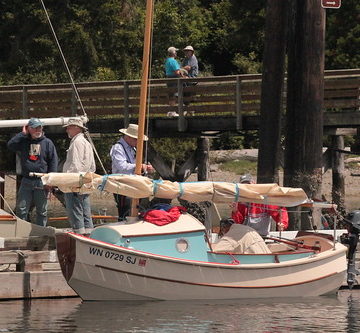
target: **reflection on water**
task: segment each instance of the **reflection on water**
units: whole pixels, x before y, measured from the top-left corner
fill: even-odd
[[[323,297],[296,299],[251,300],[171,302],[160,301],[146,302],[81,302],[79,298],[50,300],[16,301],[0,302],[0,332],[126,332],[255,332],[360,332],[360,291],[341,291],[337,297]]]

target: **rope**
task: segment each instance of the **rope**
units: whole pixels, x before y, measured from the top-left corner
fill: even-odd
[[[102,169],[105,175],[107,172],[103,164],[95,146],[88,130],[85,130],[84,133],[85,137],[87,138],[91,145],[93,149],[94,153],[96,156]]]
[[[8,208],[12,216],[13,215],[16,219],[16,214],[14,212],[11,208],[7,201],[1,193],[0,192],[0,196],[1,198],[4,202]]]
[[[72,87],[84,116],[87,118],[87,115],[81,99],[77,88],[74,81],[63,52],[55,31],[54,29],[43,0],[40,0],[41,3],[45,13],[46,17],[54,38],[58,48],[62,59],[71,82]],[[90,143],[104,173],[105,174],[107,173],[98,153],[91,137],[89,131],[85,130],[84,133],[86,137]]]

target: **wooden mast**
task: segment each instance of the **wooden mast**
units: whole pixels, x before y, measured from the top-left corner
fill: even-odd
[[[146,5],[145,29],[144,38],[143,58],[142,65],[142,73],[140,95],[139,115],[138,122],[138,134],[136,160],[135,174],[139,175],[141,174],[143,153],[143,146],[145,126],[145,121],[147,101],[149,71],[150,53],[152,24],[153,20],[153,0],[147,0]],[[138,199],[133,199],[132,201],[131,216],[137,216],[137,209]]]

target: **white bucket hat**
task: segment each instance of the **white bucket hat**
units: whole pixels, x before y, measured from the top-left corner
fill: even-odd
[[[75,118],[70,118],[68,121],[68,123],[62,127],[67,127],[71,125],[77,126],[81,128],[86,130],[87,129],[84,125],[83,121],[81,119]]]
[[[130,125],[126,128],[121,129],[118,131],[130,137],[138,139],[138,125],[136,124],[128,124]],[[144,136],[144,141],[147,141],[148,139],[148,138],[145,134]]]
[[[183,50],[184,51],[190,51],[194,52],[194,48],[190,45],[186,46]]]

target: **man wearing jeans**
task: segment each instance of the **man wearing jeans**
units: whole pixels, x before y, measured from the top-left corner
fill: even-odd
[[[84,132],[86,128],[81,120],[76,118],[71,118],[65,126],[68,135],[71,140],[69,148],[67,152],[66,160],[63,167],[63,172],[68,173],[78,173],[95,172],[96,168],[92,146],[84,136]],[[91,215],[90,199],[89,194],[83,194],[75,192],[65,193],[65,200],[66,208],[71,225],[75,233],[86,235],[90,233],[93,226]]]
[[[33,202],[36,208],[36,224],[42,226],[46,226],[47,220],[47,199],[50,188],[49,186],[43,186],[40,177],[30,176],[30,172],[42,173],[57,172],[58,162],[58,156],[54,145],[52,141],[45,137],[43,130],[43,123],[37,118],[31,118],[23,128],[21,132],[14,136],[7,144],[8,148],[13,151],[19,153],[22,173],[23,178],[17,195],[16,215],[23,220],[28,220],[29,211]]]

